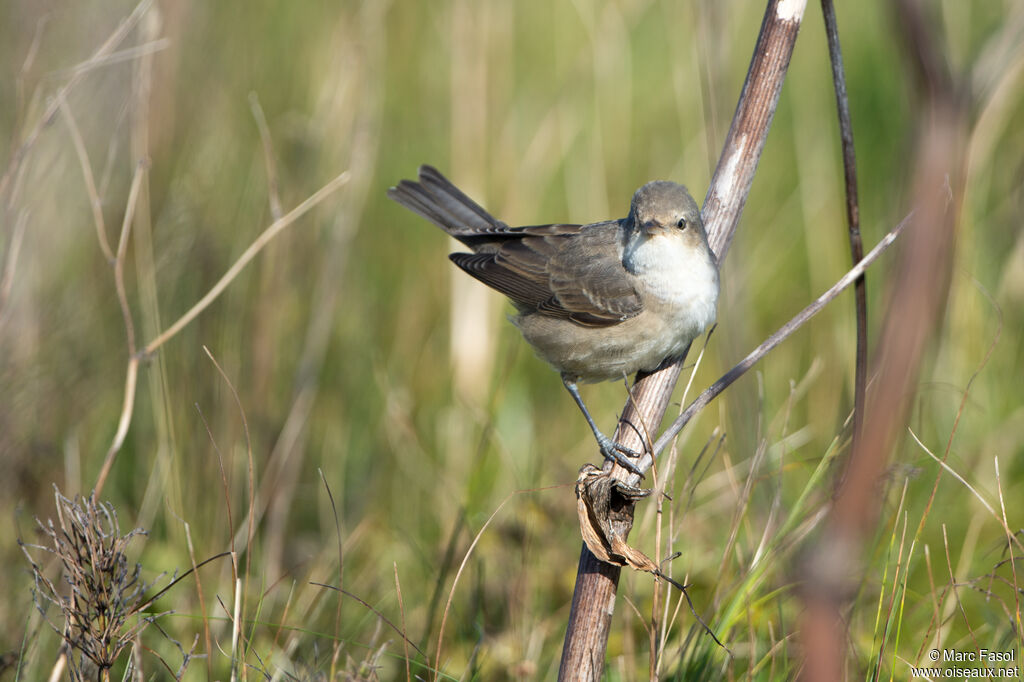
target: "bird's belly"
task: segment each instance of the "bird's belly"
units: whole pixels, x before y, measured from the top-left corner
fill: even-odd
[[[650,371],[656,369],[665,359],[679,356],[696,336],[715,320],[715,301],[713,297],[696,297],[683,304],[661,307],[656,313],[649,309],[636,316],[611,326],[593,327],[579,325],[566,319],[549,317],[536,313],[526,313],[512,319],[539,356],[558,370],[586,382],[617,380],[641,370]]]

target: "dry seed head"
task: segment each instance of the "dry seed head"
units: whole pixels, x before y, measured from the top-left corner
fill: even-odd
[[[52,628],[61,636],[69,650],[68,662],[73,678],[82,679],[82,665],[89,661],[102,671],[109,670],[132,640],[153,618],[138,615],[149,586],[140,579],[141,567],[137,562],[131,568],[126,554],[128,545],[136,535],[145,535],[145,530],[135,528],[122,536],[115,510],[111,504],[77,496],[73,500],[63,496],[55,486],[57,521],[37,522],[49,545],[21,545],[31,564],[35,580],[35,604],[45,618],[48,604],[52,604],[61,611],[63,622],[60,626],[47,619]],[[59,587],[46,577],[43,570],[28,551],[30,547],[51,554],[61,562],[63,578]]]

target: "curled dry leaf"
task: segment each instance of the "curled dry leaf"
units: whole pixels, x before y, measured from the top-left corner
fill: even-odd
[[[613,522],[627,517],[631,518],[636,501],[649,495],[651,491],[629,485],[622,481],[614,479],[607,473],[592,464],[586,464],[580,470],[576,485],[577,508],[583,540],[593,554],[602,561],[617,566],[629,566],[637,570],[659,574],[658,565],[640,551],[628,545],[620,533],[616,531]]]
[[[665,575],[656,563],[639,550],[628,545],[616,527],[629,527],[628,523],[621,525],[622,521],[631,521],[635,502],[650,495],[650,490],[642,489],[613,478],[606,472],[591,464],[585,464],[580,470],[576,483],[577,509],[583,539],[590,551],[600,560],[619,567],[629,566],[636,570],[648,572],[672,585],[682,593],[693,615],[715,642],[732,656],[732,652],[718,638],[696,611],[684,585]]]

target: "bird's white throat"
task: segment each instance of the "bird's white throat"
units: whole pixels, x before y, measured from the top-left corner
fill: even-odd
[[[678,234],[653,234],[631,240],[624,248],[623,264],[642,283],[645,305],[660,304],[667,310],[671,310],[678,324],[694,335],[700,333],[714,322],[719,285],[717,269],[705,247],[696,245],[691,239]]]

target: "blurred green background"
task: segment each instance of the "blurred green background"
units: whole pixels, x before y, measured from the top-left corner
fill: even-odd
[[[150,530],[132,545],[150,580],[235,546],[244,576],[245,672],[252,679],[406,679],[404,642],[368,608],[309,581],[338,585],[373,606],[435,661],[440,623],[456,570],[483,524],[494,514],[455,586],[439,657],[445,679],[552,679],[557,668],[580,545],[572,486],[579,465],[596,458],[590,434],[554,373],[535,358],[505,319],[511,307],[458,272],[445,258],[453,246],[438,229],[385,199],[386,188],[431,162],[509,225],[624,216],[633,190],[653,178],[673,179],[704,195],[739,94],[763,12],[762,3],[577,0],[573,2],[152,2],[107,59],[81,67],[136,6],[130,2],[9,0],[0,4],[0,157],[10,174],[2,195],[0,321],[0,497],[9,524],[0,537],[0,653],[21,653],[19,679],[43,679],[60,643],[33,608],[32,577],[16,541],[38,542],[34,517],[52,518],[54,483],[67,495],[91,491],[121,414],[128,344],[110,265],[101,251],[70,123],[76,121],[98,190],[108,240],[116,244],[137,162],[148,162],[126,252],[125,283],[138,346],[150,341],[203,296],[265,227],[346,168],[351,181],[272,242],[206,311],[142,365],[130,431],[103,492],[127,528]],[[609,679],[646,679],[653,637],[659,677],[787,679],[796,674],[794,558],[825,512],[848,440],[854,348],[853,300],[847,292],[711,406],[684,433],[663,516],[641,506],[631,541],[656,559],[682,550],[671,571],[690,585],[696,608],[737,656],[731,660],[693,628],[694,619],[646,575],[623,574],[607,658]],[[1024,116],[1024,4],[940,0],[928,7],[955,73],[969,74],[972,96],[966,184],[949,305],[922,372],[909,426],[939,456],[952,438],[948,464],[998,510],[1001,492],[1010,531],[1024,526],[1022,367]],[[1005,529],[960,481],[942,475],[934,508],[926,507],[940,467],[907,436],[879,492],[882,515],[849,619],[852,675],[904,679],[930,646],[1007,650],[1019,646],[1019,595]],[[835,105],[819,6],[810,3],[760,167],[723,274],[718,327],[693,381],[692,398],[844,273],[849,262]],[[917,101],[888,2],[838,7],[859,164],[862,229],[867,250],[906,214]],[[228,678],[234,586],[230,561],[222,559],[174,587],[154,608],[172,612],[143,634],[143,670],[159,679],[198,637],[185,679]],[[583,388],[590,408],[607,429],[626,398],[622,384]],[[868,275],[871,330],[882,320],[893,258],[887,255]],[[251,449],[256,517],[253,545],[245,551]],[[272,151],[268,165],[252,102],[264,112]],[[412,651],[412,673],[430,678],[427,660]],[[60,91],[68,107],[43,118]],[[205,345],[223,369],[239,399],[204,352]]]

